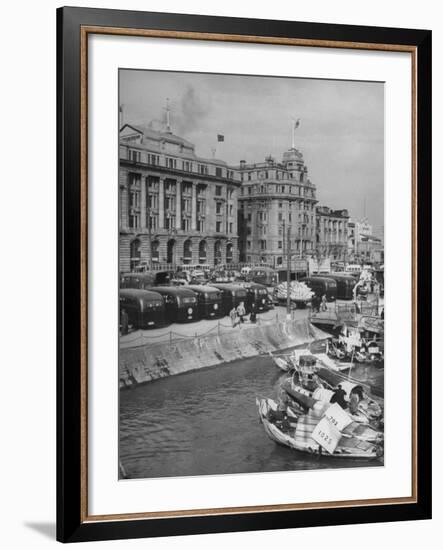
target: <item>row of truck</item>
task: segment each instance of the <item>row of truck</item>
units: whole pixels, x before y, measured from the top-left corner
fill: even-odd
[[[160,273],[146,272],[122,274],[120,278],[120,313],[128,324],[136,328],[154,328],[176,322],[187,322],[224,317],[243,302],[246,314],[254,310],[256,314],[273,308],[274,301],[279,302],[283,296],[273,294],[270,286],[251,281],[235,280],[231,282],[203,281],[199,284],[188,284],[184,285],[174,284],[174,280],[165,272]],[[357,281],[356,277],[340,273],[304,277],[298,281],[304,283],[318,299],[324,298],[327,302],[355,299],[354,291]],[[364,286],[359,286],[357,295],[361,300],[369,290]],[[286,283],[279,285],[285,290]],[[274,286],[274,291],[279,290]]]
[[[120,281],[120,315],[127,316],[127,322],[137,329],[154,328],[177,322],[187,322],[224,317],[234,308],[238,307],[242,301],[247,315],[253,310],[257,313],[269,310],[273,305],[265,286],[255,283],[212,283],[207,285],[165,286],[151,286],[152,281],[142,273],[124,275]]]

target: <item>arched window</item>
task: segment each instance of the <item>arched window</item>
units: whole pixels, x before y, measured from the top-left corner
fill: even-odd
[[[214,244],[214,261],[215,265],[216,265],[220,264],[222,259],[221,252],[221,243],[218,239]]]
[[[130,270],[133,271],[139,266],[141,259],[141,243],[139,239],[135,239],[131,242],[130,247]]]
[[[167,244],[167,263],[171,264],[175,263],[175,248],[176,242],[174,239],[170,239]]]
[[[192,241],[189,239],[184,242],[183,260],[184,264],[188,264],[192,263]]]
[[[154,240],[151,244],[151,249],[152,261],[158,263],[159,261],[159,246],[160,244],[158,240]]]
[[[226,263],[232,263],[233,259],[233,247],[232,243],[228,243],[226,249]]]
[[[201,240],[199,244],[199,262],[202,263],[206,263],[207,257],[207,244],[205,240]]]

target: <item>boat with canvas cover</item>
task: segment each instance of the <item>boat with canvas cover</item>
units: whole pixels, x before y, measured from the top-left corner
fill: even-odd
[[[313,403],[306,414],[299,414],[295,421],[293,409],[291,409],[290,421],[276,401],[268,398],[256,398],[260,421],[262,422],[266,434],[275,442],[297,451],[313,454],[322,454],[339,458],[370,459],[375,459],[383,455],[383,434],[366,424],[356,422],[349,418],[343,410],[336,403],[332,406],[328,403],[317,401]],[[341,417],[345,416],[345,422]]]
[[[359,381],[352,381],[343,377],[330,376],[330,372],[326,369],[318,369],[316,375],[310,384],[306,385],[304,380],[298,376],[296,372],[283,381],[280,388],[280,401],[285,401],[281,394],[286,392],[291,404],[296,404],[305,411],[314,407],[316,402],[330,403],[339,402],[352,420],[370,425],[378,430],[383,424],[384,403],[382,398],[373,396]],[[342,396],[342,401],[336,399],[337,389]],[[322,374],[326,374],[326,378],[322,378]],[[356,402],[350,405],[351,400]]]

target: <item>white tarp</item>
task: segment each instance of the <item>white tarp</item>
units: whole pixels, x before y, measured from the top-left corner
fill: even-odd
[[[333,454],[338,444],[341,437],[341,434],[339,430],[324,417],[317,425],[313,431],[311,437],[315,441],[328,452],[331,454]]]

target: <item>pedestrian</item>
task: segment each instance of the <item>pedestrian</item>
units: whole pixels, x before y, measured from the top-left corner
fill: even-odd
[[[240,322],[240,323],[244,323],[244,317],[246,314],[245,306],[243,301],[238,305],[237,310],[237,314],[239,318]]]
[[[323,311],[327,311],[327,304],[326,295],[324,294],[321,299],[321,310]]]
[[[252,323],[256,323],[256,316],[257,318],[256,307],[255,302],[252,302],[251,306],[250,321]]]
[[[129,322],[128,315],[126,311],[126,309],[122,309],[121,314],[120,322],[122,335],[127,335],[129,331]]]
[[[232,327],[235,327],[237,323],[237,311],[235,307],[233,307],[229,314],[231,319]]]

